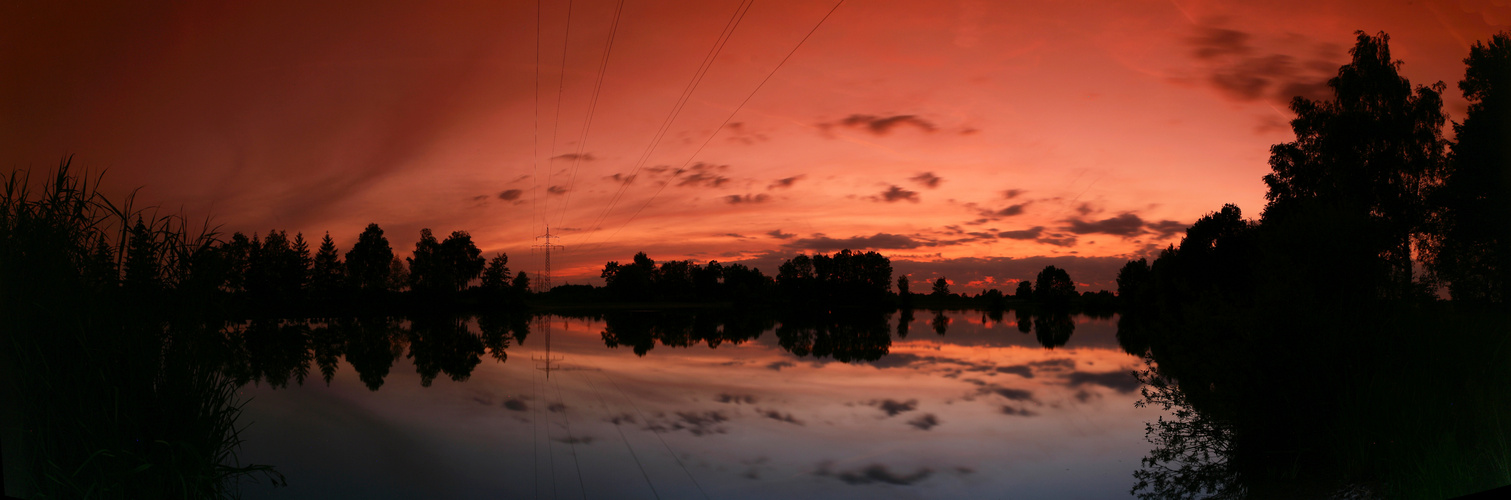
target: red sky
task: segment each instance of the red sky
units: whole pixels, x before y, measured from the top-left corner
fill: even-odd
[[[107,171],[105,188],[117,197],[141,186],[136,203],[211,221],[224,232],[281,229],[316,240],[327,230],[344,250],[369,221],[382,225],[398,254],[408,255],[421,228],[469,231],[484,252],[507,252],[515,269],[534,272],[541,260],[529,250],[548,222],[567,249],[552,256],[557,281],[594,281],[603,263],[646,251],[653,259],[752,260],[770,274],[779,260],[803,251],[878,249],[919,283],[942,274],[969,292],[1030,277],[1047,263],[1067,267],[1084,289],[1108,288],[1121,262],[1177,241],[1185,225],[1229,202],[1256,218],[1262,208],[1269,145],[1290,140],[1286,104],[1294,93],[1325,97],[1324,81],[1345,61],[1356,30],[1386,31],[1406,77],[1417,84],[1445,81],[1450,119],[1462,119],[1464,104],[1456,89],[1469,44],[1511,27],[1511,1],[1339,2],[1136,1],[1128,2],[845,1],[774,74],[773,69],[835,4],[765,0],[753,2],[658,144],[652,141],[741,2],[737,1],[624,2],[591,121],[584,130],[618,1],[576,0],[543,4],[537,73],[536,2],[367,3],[363,9],[302,3],[116,5],[69,2],[6,2],[0,9],[0,157],[13,169],[46,170],[70,154],[78,167]],[[771,79],[731,116],[768,74]]]

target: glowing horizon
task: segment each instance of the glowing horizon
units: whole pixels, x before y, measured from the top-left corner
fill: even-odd
[[[368,222],[382,225],[397,255],[407,255],[422,228],[469,231],[485,253],[507,252],[514,270],[537,271],[530,247],[548,223],[565,237],[566,252],[552,256],[556,282],[595,282],[603,263],[645,251],[653,258],[752,262],[770,275],[779,261],[801,251],[878,250],[918,283],[945,275],[963,291],[1003,288],[1050,263],[1067,268],[1084,289],[1108,288],[1118,265],[1177,242],[1186,224],[1231,202],[1255,218],[1262,208],[1269,145],[1291,140],[1286,104],[1292,95],[1326,96],[1323,84],[1345,60],[1355,30],[1384,31],[1413,85],[1444,81],[1447,113],[1462,120],[1464,103],[1456,89],[1469,44],[1511,27],[1511,7],[1490,2],[1421,2],[1414,4],[1189,1],[1120,3],[1091,9],[1065,4],[1015,6],[972,0],[925,5],[908,2],[845,2],[775,73],[771,72],[835,4],[795,2],[754,3],[657,146],[651,141],[740,2],[625,2],[588,130],[584,131],[617,2],[575,3],[569,32],[565,4],[543,5],[537,75],[535,2],[432,6],[374,5],[362,10],[291,4],[161,7],[11,3],[0,10],[8,25],[0,57],[16,76],[1,83],[0,143],[15,169],[45,170],[70,153],[79,167],[108,171],[104,190],[117,197],[142,186],[138,204],[180,209],[193,221],[210,215],[223,232],[301,231],[312,242],[328,231],[344,251]]]

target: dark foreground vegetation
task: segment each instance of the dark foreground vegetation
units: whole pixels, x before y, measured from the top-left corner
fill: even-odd
[[[1511,484],[1511,317],[1506,310],[1511,273],[1511,42],[1504,34],[1472,47],[1466,79],[1458,85],[1471,105],[1452,142],[1443,138],[1442,84],[1413,87],[1396,72],[1401,63],[1390,58],[1386,36],[1360,33],[1349,63],[1329,83],[1335,98],[1321,102],[1297,98],[1292,105],[1297,141],[1273,146],[1266,207],[1258,220],[1244,219],[1238,207],[1228,204],[1191,225],[1180,245],[1165,250],[1154,262],[1130,261],[1117,277],[1124,306],[1118,333],[1127,350],[1147,356],[1145,403],[1174,410],[1174,418],[1150,424],[1149,437],[1157,448],[1146,458],[1134,492],[1144,498],[1305,498],[1350,494],[1396,498],[1444,498]],[[1445,287],[1453,300],[1442,301],[1435,290]]]

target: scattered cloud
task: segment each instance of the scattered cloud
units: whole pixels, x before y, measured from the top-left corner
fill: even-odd
[[[578,153],[566,153],[550,158],[554,160],[558,159],[565,160],[595,161],[597,158],[590,153],[576,154]]]
[[[1033,239],[1038,238],[1045,229],[1041,226],[1037,226],[1024,230],[1006,231],[1000,232],[996,235],[1002,238],[1022,240]]]
[[[1016,216],[1022,214],[1025,208],[1030,203],[1022,203],[1009,206],[1000,210],[991,213],[992,215],[1000,217]]]
[[[870,197],[873,201],[892,203],[900,200],[904,200],[916,203],[920,201],[920,199],[917,192],[905,189],[895,185],[893,185],[878,195]]]
[[[836,472],[832,470],[833,463],[828,462],[820,464],[813,474],[818,476],[833,477],[851,485],[861,485],[879,483],[901,486],[911,485],[923,481],[932,475],[933,471],[926,467],[918,469],[910,474],[894,473],[887,466],[880,464],[872,464],[860,469]]]
[[[796,236],[794,233],[785,233],[780,230],[781,229],[777,229],[764,233],[770,236],[777,239],[790,239]]]
[[[1038,414],[1025,408],[1018,408],[1005,405],[1001,407],[1001,411],[1003,414],[1017,416],[1034,416]]]
[[[787,247],[797,249],[808,249],[821,252],[844,249],[909,249],[934,245],[929,242],[921,242],[908,236],[885,233],[880,233],[870,236],[861,236],[839,239],[821,236],[817,237],[798,239],[783,245]]]
[[[914,115],[896,115],[885,117],[863,114],[853,114],[838,122],[839,125],[864,130],[878,136],[887,134],[897,127],[904,125],[915,127],[925,132],[933,132],[938,129],[935,125]],[[831,124],[819,124],[823,128],[828,128]]]
[[[805,425],[803,422],[795,418],[789,413],[783,413],[776,410],[758,410],[758,413],[762,416],[770,419],[797,425]]]
[[[547,406],[548,411],[555,413],[561,412],[566,410],[567,406],[561,403],[554,403]]]
[[[1196,27],[1196,33],[1185,40],[1202,72],[1201,79],[1225,98],[1241,102],[1267,101],[1272,104],[1284,106],[1296,95],[1310,99],[1327,98],[1331,92],[1325,84],[1336,72],[1344,52],[1334,44],[1313,42],[1303,37],[1292,37],[1285,52],[1311,52],[1312,56],[1303,61],[1288,53],[1261,50],[1250,33],[1211,25]]]
[[[498,193],[497,197],[502,200],[509,201],[514,201],[520,199],[523,193],[521,189],[509,189]]]
[[[1027,390],[1008,388],[997,386],[991,386],[983,388],[984,391],[995,394],[1012,401],[1035,401],[1034,397],[1032,392]]]
[[[907,422],[907,424],[921,430],[927,431],[941,423],[933,413],[927,413]]]
[[[514,411],[525,411],[529,409],[528,405],[524,401],[517,399],[510,399],[503,402],[502,406],[507,409]]]
[[[918,405],[918,401],[912,399],[902,402],[890,399],[883,400],[873,400],[866,403],[867,405],[876,407],[886,413],[888,417],[895,416],[898,414],[915,410]]]
[[[1020,189],[1009,189],[1002,192],[1004,199],[1013,199],[1019,196],[1025,192],[1024,190]]]
[[[565,194],[568,190],[565,186],[555,185],[547,188],[548,194],[555,195],[560,195]]]
[[[718,173],[728,169],[728,165],[714,165],[701,162],[687,168],[674,170],[672,176],[679,178],[675,185],[679,187],[699,187],[716,188],[721,187],[732,180]]]
[[[937,188],[943,179],[931,172],[923,172],[908,179],[930,189]]]
[[[714,400],[721,403],[744,404],[755,404],[757,401],[755,397],[750,395],[746,395],[722,393],[714,398]]]
[[[1038,238],[1036,241],[1040,243],[1062,247],[1071,247],[1077,245],[1078,239],[1073,236],[1057,235],[1055,236],[1047,236]]]
[[[775,371],[779,371],[783,368],[787,368],[796,366],[796,364],[790,361],[778,361],[770,363],[766,366],[767,368]]]
[[[779,188],[784,189],[792,187],[796,182],[805,178],[805,175],[797,175],[794,176],[778,179],[767,186],[767,190],[777,189]]]
[[[661,432],[680,430],[685,430],[696,436],[728,433],[722,424],[730,420],[722,411],[684,412],[678,412],[674,413],[674,418],[664,419],[660,421],[647,423],[645,430]]]
[[[611,176],[605,177],[605,179],[610,180],[616,183],[628,185],[632,183],[637,176],[635,175],[628,175],[620,173],[616,173]]]
[[[762,193],[760,194],[732,195],[725,196],[723,199],[730,204],[753,203],[764,203],[770,199],[769,195]]]
[[[1069,387],[1078,387],[1084,385],[1098,385],[1112,389],[1122,393],[1130,393],[1138,389],[1142,385],[1132,373],[1125,371],[1100,372],[1099,373],[1085,372],[1072,372],[1067,378]]]
[[[1068,220],[1069,225],[1066,230],[1076,234],[1089,234],[1098,233],[1130,237],[1143,233],[1144,220],[1132,213],[1125,213],[1120,215],[1098,221],[1084,221],[1077,219]]]

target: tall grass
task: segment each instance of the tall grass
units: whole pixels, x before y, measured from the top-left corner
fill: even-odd
[[[191,290],[180,290],[193,276],[195,254],[215,243],[215,232],[206,229],[194,234],[181,216],[160,216],[133,208],[131,195],[118,204],[98,193],[99,177],[75,176],[67,158],[37,187],[27,172],[11,172],[0,191],[0,357],[19,400],[5,405],[20,413],[22,456],[6,459],[20,463],[26,477],[10,491],[36,498],[221,498],[237,496],[236,482],[249,476],[279,482],[281,478],[271,467],[240,465],[235,453],[241,442],[237,421],[243,402],[238,399],[235,384],[206,353],[222,339],[221,324],[198,312]]]

